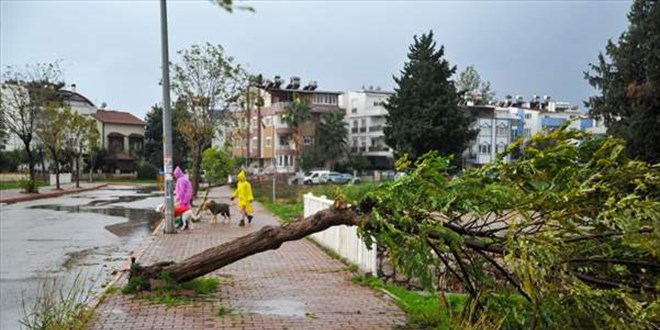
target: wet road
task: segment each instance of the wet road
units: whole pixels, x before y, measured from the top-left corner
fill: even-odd
[[[139,189],[134,187],[110,186],[103,189],[55,198],[0,206],[0,329],[19,329],[19,318],[22,295],[27,307],[33,305],[38,288],[45,282],[55,279],[66,287],[70,285],[78,275],[86,287],[90,287],[97,291],[106,282],[112,271],[122,265],[130,255],[151,232],[159,216],[153,209],[163,200],[162,194],[149,189]]]

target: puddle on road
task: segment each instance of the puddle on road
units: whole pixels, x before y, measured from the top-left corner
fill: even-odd
[[[137,235],[141,236],[144,232],[153,230],[161,216],[158,212],[150,209],[143,209],[127,208],[118,206],[102,207],[118,203],[128,203],[137,201],[158,195],[152,193],[158,189],[148,187],[137,189],[131,188],[136,194],[116,196],[108,198],[93,200],[84,205],[68,205],[48,204],[31,206],[30,209],[43,209],[57,211],[62,211],[72,213],[92,213],[125,218],[129,221],[106,226],[105,229],[118,236],[131,238]],[[105,189],[108,190],[128,190],[126,189]]]
[[[292,300],[262,300],[260,301],[252,301],[247,304],[250,311],[251,312],[264,315],[288,316],[299,317],[306,317],[306,312],[304,308],[304,303]]]

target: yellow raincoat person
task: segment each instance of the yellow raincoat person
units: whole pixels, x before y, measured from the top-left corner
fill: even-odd
[[[251,223],[253,216],[253,211],[252,202],[254,198],[253,195],[251,185],[247,180],[245,173],[242,169],[237,177],[238,179],[237,188],[234,192],[231,199],[238,198],[238,204],[242,217],[239,226],[244,226],[244,220],[246,216],[248,219],[248,223]]]

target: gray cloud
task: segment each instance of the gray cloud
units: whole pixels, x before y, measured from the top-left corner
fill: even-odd
[[[175,51],[197,43],[209,42],[222,44],[228,52],[252,71],[272,75],[299,75],[305,80],[318,80],[321,89],[338,90],[358,89],[362,85],[379,85],[390,90],[393,86],[392,76],[401,70],[413,36],[433,29],[438,43],[445,46],[447,59],[460,69],[474,64],[483,78],[491,81],[499,96],[509,93],[522,95],[545,94],[580,105],[593,91],[582,77],[589,62],[593,62],[609,38],[617,38],[626,28],[630,1],[475,1],[469,2],[447,1],[392,2],[386,1],[266,1],[245,2],[256,9],[257,13],[239,12],[229,14],[207,1],[169,1],[170,58],[176,61]],[[160,64],[159,5],[157,1],[0,1],[0,63],[18,65],[33,61],[48,62],[63,59],[67,83],[75,82],[81,92],[98,103],[106,101],[110,108],[128,111],[142,117],[152,104],[160,102]]]

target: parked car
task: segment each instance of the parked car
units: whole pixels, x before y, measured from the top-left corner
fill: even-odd
[[[303,181],[304,184],[322,184],[327,182],[330,171],[324,170],[320,170],[316,171],[313,171],[305,173],[305,177]]]
[[[341,184],[346,182],[344,181],[343,180],[342,173],[336,172],[331,172],[328,174],[327,181],[328,183]]]
[[[341,175],[341,183],[351,183],[355,184],[360,183],[360,179],[356,177],[353,177],[353,175],[345,173],[344,173],[342,174]]]

